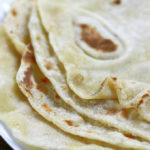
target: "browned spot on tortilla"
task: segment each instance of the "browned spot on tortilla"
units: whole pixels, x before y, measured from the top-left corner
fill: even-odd
[[[145,94],[141,97],[144,98],[149,97],[149,94]]]
[[[23,60],[27,63],[32,62],[30,63],[35,63],[35,58],[33,53],[29,51],[27,51],[23,57]]]
[[[27,47],[30,51],[33,51],[33,48],[32,44],[28,44]]]
[[[140,106],[144,101],[145,100],[141,99],[138,104],[137,107],[141,107]]]
[[[46,90],[42,88],[38,85],[36,86],[37,90],[38,90],[44,94],[46,94],[47,96],[47,94]]]
[[[112,78],[115,82],[117,79],[116,77],[112,77]]]
[[[49,106],[45,103],[43,103],[42,106],[45,110],[47,112],[52,112],[53,111],[52,108],[48,107]]]
[[[47,80],[49,79],[45,77],[40,80],[40,81],[44,83],[49,83],[51,81]]]
[[[136,137],[131,134],[124,134],[126,137],[134,139]]]
[[[16,10],[14,9],[12,9],[11,12],[14,17],[16,17],[18,15]]]
[[[24,88],[27,94],[28,93],[32,98],[33,96],[29,89],[25,88]]]
[[[44,65],[47,70],[49,70],[53,68],[54,64],[50,61],[45,59],[44,61]]]
[[[150,90],[147,90],[147,92],[150,92]]]
[[[69,120],[65,120],[65,121],[69,126],[73,126],[73,121]]]
[[[120,87],[117,88],[121,91],[123,89]]]
[[[106,81],[106,78],[101,84],[102,88],[103,87]]]
[[[24,73],[23,83],[25,84],[26,88],[31,89],[33,87],[33,83],[31,79],[32,73],[32,68],[30,67],[28,67],[26,71]]]
[[[38,41],[42,40],[41,39],[40,35],[36,35],[36,40]]]
[[[121,4],[121,0],[113,0],[112,3],[113,4],[117,5]]]
[[[56,92],[55,97],[56,99],[60,99],[60,97]]]
[[[118,113],[120,111],[115,108],[110,108],[109,110],[108,108],[106,114],[109,115],[114,115]]]
[[[19,83],[19,87],[20,85],[26,92],[27,94],[28,92],[28,96],[29,94],[32,98],[33,96],[29,89],[23,86],[22,83]]]
[[[73,121],[71,120],[63,120],[70,126],[78,127],[80,125],[74,125]]]
[[[81,24],[80,26],[82,30],[81,32],[82,40],[86,42],[86,45],[87,43],[90,47],[96,49],[94,50],[99,50],[105,53],[112,52],[116,51],[118,46],[110,39],[107,39],[103,37],[95,27],[92,27],[86,24]]]
[[[128,114],[129,116],[127,109],[121,109],[121,115],[126,118],[128,118]]]

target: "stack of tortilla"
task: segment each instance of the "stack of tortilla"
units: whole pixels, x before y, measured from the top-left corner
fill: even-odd
[[[61,150],[86,150],[129,150],[133,149],[142,150],[150,150],[150,41],[150,27],[150,1],[144,0],[75,0],[16,0],[13,5],[10,11],[0,26],[0,112],[0,118],[9,128],[15,138],[27,145],[29,149],[44,150],[50,150],[54,149]]]

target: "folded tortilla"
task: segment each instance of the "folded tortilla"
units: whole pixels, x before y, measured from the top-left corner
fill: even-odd
[[[29,104],[25,96],[21,92],[18,87],[15,79],[18,68],[20,62],[18,54],[15,51],[13,46],[10,41],[5,34],[3,26],[1,24],[0,29],[0,51],[1,55],[0,64],[1,75],[0,76],[1,80],[0,85],[0,120],[4,122],[6,126],[8,126],[14,137],[21,142],[25,144],[30,149],[40,150],[61,149],[102,149],[112,149],[106,147],[106,144],[101,143],[97,143],[93,141],[68,134],[61,130],[53,124],[49,122],[42,118],[39,114],[35,112]]]
[[[7,70],[13,74],[7,78],[6,83],[8,87],[4,86],[11,91],[8,95],[6,103],[0,103],[2,111],[7,111],[4,113],[0,113],[0,117],[6,125],[8,125],[15,137],[34,149],[132,149],[150,149],[149,123],[150,119],[149,110],[149,93],[150,89],[149,82],[149,61],[149,49],[148,36],[149,12],[148,7],[150,3],[145,0],[142,2],[139,0],[130,2],[128,1],[112,1],[96,0],[92,1],[88,0],[82,0],[74,2],[66,0],[58,1],[47,0],[29,1],[21,0],[15,2],[10,12],[4,22],[3,36],[2,49],[6,49],[8,41],[11,46],[7,50],[14,56],[9,58],[10,64],[4,65],[7,61],[2,62],[3,70]],[[17,61],[13,72],[8,65],[12,65],[11,60]],[[19,57],[15,51],[22,55],[21,66],[19,67]],[[21,91],[19,91],[15,80],[16,72],[17,74],[17,82]],[[12,79],[13,91],[10,87],[9,79]],[[3,96],[9,90],[4,90],[1,95]],[[143,71],[143,73],[139,72],[138,68]],[[1,78],[7,77],[7,73]],[[0,82],[4,85],[4,79]],[[11,45],[10,41],[12,42],[15,48]],[[27,97],[29,103],[25,101]],[[38,13],[35,8],[37,5]],[[3,59],[7,56],[6,52]],[[6,34],[10,38],[7,39]]]
[[[150,15],[150,11],[147,9],[150,4],[148,1],[134,1],[128,5],[129,1],[125,2],[123,0],[119,7],[113,5],[109,2],[102,3],[103,1],[84,2],[84,0],[77,3],[82,5],[72,5],[64,0],[61,5],[58,1],[38,0],[38,7],[44,27],[49,34],[50,43],[59,59],[65,68],[67,81],[70,88],[80,97],[86,99],[118,99],[121,105],[126,108],[134,108],[138,109],[137,105],[140,106],[139,109],[143,109],[142,105],[139,105],[141,99],[135,97],[142,93],[149,95],[149,75],[150,71],[149,54],[149,42],[147,41],[149,37],[149,31],[148,24],[150,23],[148,17]],[[144,110],[139,110],[141,116],[143,116],[148,120],[149,116],[143,115]],[[98,3],[96,9],[95,7],[96,2]],[[102,9],[100,5],[104,4]],[[64,5],[65,1],[67,5]],[[147,104],[147,101],[143,102]]]
[[[35,10],[34,10],[31,16],[29,24],[29,30],[31,37],[32,43],[34,48],[34,52],[37,63],[41,70],[48,79],[50,80],[58,94],[64,101],[66,103],[73,107],[76,111],[83,115],[88,117],[93,120],[96,120],[107,125],[117,128],[119,130],[123,131],[123,133],[127,133],[144,139],[150,141],[150,134],[148,131],[150,130],[150,126],[148,122],[144,121],[143,122],[143,117],[140,117],[138,112],[134,109],[130,109],[124,108],[122,108],[121,104],[120,106],[117,100],[110,100],[112,99],[104,100],[93,100],[87,101],[84,99],[79,98],[76,94],[72,92],[70,88],[68,87],[67,82],[65,76],[65,71],[58,60],[55,56],[53,50],[49,45],[48,40],[44,31],[44,30],[40,24],[40,20],[39,20]]]

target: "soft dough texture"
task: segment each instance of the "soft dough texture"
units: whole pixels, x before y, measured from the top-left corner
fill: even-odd
[[[105,145],[101,143],[94,144],[95,142],[68,134],[64,132],[51,123],[48,122],[42,118],[39,114],[35,112],[29,104],[26,99],[22,94],[18,87],[15,79],[18,68],[19,62],[18,56],[15,52],[14,48],[11,43],[11,41],[7,38],[2,25],[0,25],[0,55],[1,53],[0,62],[0,99],[0,120],[4,122],[8,126],[11,131],[13,136],[18,140],[24,143],[29,149],[38,150],[62,149],[88,149],[92,150],[99,149],[103,150],[104,149],[108,150],[112,148],[106,148],[99,145]]]
[[[149,144],[145,142],[140,142],[137,140],[130,139],[124,135],[111,128],[104,127],[103,125],[99,124],[98,125],[95,121],[89,120],[91,121],[85,121],[89,119],[83,118],[75,112],[68,106],[58,97],[56,92],[53,90],[52,86],[49,82],[49,80],[42,75],[35,64],[33,52],[31,50],[27,50],[23,56],[21,66],[17,74],[17,81],[20,88],[26,96],[27,96],[30,103],[36,111],[40,113],[44,118],[50,121],[51,121],[59,127],[64,130],[75,135],[78,135],[83,137],[97,140],[120,146],[120,147],[124,147],[129,148],[135,147],[138,149],[145,148],[145,149],[149,148]],[[33,20],[34,19],[32,15],[31,20]],[[41,38],[40,34],[38,34],[40,38]],[[36,34],[33,32],[34,36]],[[31,14],[34,15],[36,14]],[[36,35],[35,37],[36,40]]]
[[[77,1],[78,4],[72,5],[64,0],[61,6],[56,0],[55,2],[46,0],[38,0],[38,7],[42,22],[46,30],[49,34],[49,41],[59,59],[64,66],[68,85],[78,96],[84,99],[117,99],[123,108],[133,108],[137,110],[142,118],[150,122],[149,108],[148,101],[150,97],[150,83],[149,85],[150,77],[149,44],[148,40],[150,35],[148,26],[150,23],[148,17],[150,12],[147,6],[150,6],[150,2],[145,0],[132,1],[131,3],[128,1],[123,1],[116,9],[109,1],[105,2],[102,0],[98,1]],[[101,57],[101,52],[103,58],[96,58],[92,55],[97,51]],[[94,50],[91,50],[91,46],[95,48]],[[143,98],[146,94],[146,101]],[[103,8],[101,9],[101,4],[103,4]],[[84,51],[90,51],[91,54]],[[53,6],[49,4],[53,2]],[[97,7],[95,7],[96,2],[97,2]],[[128,3],[130,3],[130,8],[128,4]],[[132,8],[136,6],[136,9]]]
[[[128,1],[130,0],[114,0],[110,1],[102,0],[76,0],[75,2],[71,0],[16,0],[14,3],[10,12],[5,19],[3,25],[0,29],[0,46],[1,56],[0,60],[1,76],[0,86],[1,90],[0,115],[0,119],[10,128],[13,135],[31,149],[44,149],[48,150],[53,149],[103,149],[114,149],[118,150],[137,149],[150,150],[150,127],[149,123],[150,119],[149,102],[150,93],[149,74],[149,32],[149,20],[150,12],[149,10],[150,2],[139,0]],[[16,52],[22,55],[20,68],[20,58]],[[21,90],[18,89],[18,85]]]
[[[78,97],[78,96],[71,91],[67,84],[67,82],[65,76],[65,70],[61,67],[59,62],[55,56],[53,52],[51,47],[49,47],[48,40],[42,27],[40,24],[40,21],[37,15],[35,9],[32,13],[29,24],[29,30],[31,37],[32,43],[34,48],[34,52],[37,63],[44,74],[52,83],[58,94],[66,103],[70,105],[78,112],[90,118],[91,119],[97,120],[107,125],[112,126],[124,132],[147,140],[150,141],[150,134],[148,131],[150,130],[150,126],[148,122],[143,121],[142,117],[140,117],[137,111],[133,109],[125,109],[121,107],[117,101],[118,100],[93,100],[87,101]],[[143,95],[142,93],[139,97],[139,100]],[[104,81],[107,82],[109,81]]]

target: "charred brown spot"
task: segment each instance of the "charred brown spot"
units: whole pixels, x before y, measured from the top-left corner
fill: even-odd
[[[78,127],[80,125],[74,125],[72,120],[63,120],[70,126]]]
[[[109,110],[108,108],[106,114],[109,115],[114,115],[118,113],[119,111],[119,110],[114,108],[110,108]]]
[[[69,126],[73,126],[73,121],[69,120],[65,120],[65,121]]]
[[[121,109],[121,114],[124,118],[128,118],[129,113],[128,112],[126,109]]]
[[[149,94],[145,94],[141,97],[144,98],[149,97]]]
[[[120,87],[117,88],[121,91],[123,89]]]
[[[86,42],[88,45],[96,50],[99,50],[105,53],[105,52],[107,53],[108,52],[112,52],[116,51],[117,47],[118,47],[112,40],[104,38],[97,30],[95,27],[91,27],[91,26],[85,24],[81,24],[80,26],[82,30],[81,34],[82,38],[82,40]]]
[[[26,71],[24,73],[23,83],[27,86],[25,87],[31,89],[33,87],[33,83],[31,79],[32,73],[32,68],[30,67],[28,67]]]
[[[26,93],[28,93],[32,98],[33,96],[29,89],[25,88]]]
[[[53,111],[52,108],[48,107],[49,106],[45,103],[43,103],[42,106],[46,112],[52,112]]]
[[[47,94],[46,90],[42,88],[38,85],[36,86],[37,90],[38,90],[44,94]]]
[[[14,17],[18,16],[17,15],[17,11],[14,9],[12,9],[11,12]]]
[[[19,83],[19,87],[20,85],[26,92],[26,93],[32,97],[33,97],[33,96],[29,89],[23,86],[22,83]]]
[[[27,63],[32,62],[30,63],[35,63],[35,58],[32,52],[28,51],[27,51],[23,57],[23,60]]]
[[[115,82],[117,79],[116,77],[112,77],[112,78]]]
[[[36,40],[38,41],[42,40],[41,39],[40,35],[36,35]]]
[[[113,0],[112,3],[113,4],[117,5],[121,4],[121,0]]]
[[[139,106],[144,102],[143,99],[141,99],[138,104],[137,107],[141,107]]]
[[[103,87],[106,81],[106,78],[101,84],[102,88]]]
[[[45,77],[40,80],[40,81],[44,83],[49,83],[49,82],[48,78]]]
[[[60,99],[60,97],[56,92],[55,97],[56,99]]]
[[[54,65],[51,61],[47,60],[44,60],[45,65],[44,63],[44,65],[47,70],[48,70],[52,69]]]
[[[27,48],[31,51],[33,51],[33,48],[32,44],[28,44]]]
[[[136,137],[131,134],[124,134],[125,137],[126,135],[126,137],[134,139]]]

